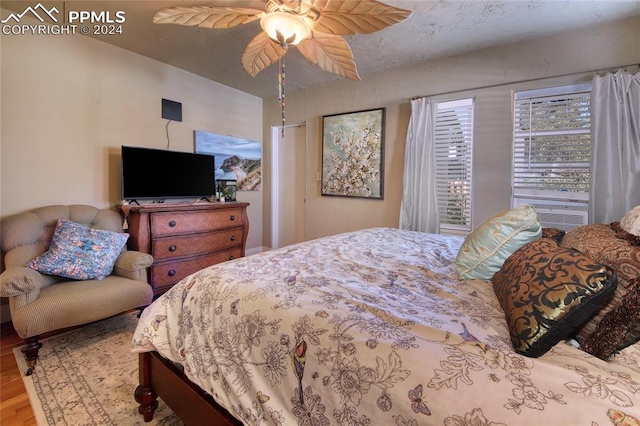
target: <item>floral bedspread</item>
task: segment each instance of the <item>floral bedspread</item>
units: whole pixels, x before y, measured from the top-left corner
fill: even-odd
[[[134,352],[154,351],[184,366],[187,376],[246,425],[450,425],[640,425],[640,343],[627,348],[612,361],[604,362],[562,341],[541,358],[526,358],[513,352],[503,314],[489,281],[458,281],[453,265],[462,238],[383,228],[374,228],[310,241],[212,266],[184,279],[144,311],[131,344]]]

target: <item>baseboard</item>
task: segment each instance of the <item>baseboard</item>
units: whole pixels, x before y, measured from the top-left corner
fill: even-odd
[[[245,250],[245,255],[247,256],[259,253],[265,251],[271,250],[271,248],[270,247],[260,246],[261,247],[256,247],[248,249]]]

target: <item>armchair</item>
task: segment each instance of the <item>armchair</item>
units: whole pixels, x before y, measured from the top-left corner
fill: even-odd
[[[0,223],[0,246],[5,270],[0,275],[0,296],[9,298],[9,307],[14,328],[26,344],[22,349],[28,366],[27,375],[32,374],[42,343],[38,341],[40,335],[48,332],[101,320],[129,310],[145,308],[153,300],[153,291],[147,280],[146,269],[154,262],[151,255],[135,251],[127,251],[125,244],[117,258],[111,274],[103,279],[77,280],[44,274],[26,266],[31,261],[49,250],[58,219],[65,219],[88,226],[92,229],[112,231],[122,233],[123,218],[113,209],[98,209],[91,206],[79,205],[63,206],[59,205],[44,207],[4,218]]]

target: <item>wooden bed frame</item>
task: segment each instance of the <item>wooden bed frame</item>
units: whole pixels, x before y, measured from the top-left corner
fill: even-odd
[[[212,397],[193,383],[170,361],[164,359],[159,353],[155,352],[139,353],[139,384],[134,392],[135,399],[139,404],[138,412],[144,416],[145,422],[150,422],[158,405],[157,397],[160,397],[186,425],[242,426],[244,424],[236,419],[225,409],[216,403]]]

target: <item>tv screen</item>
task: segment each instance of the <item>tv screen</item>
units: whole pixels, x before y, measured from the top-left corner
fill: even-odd
[[[205,154],[172,151],[129,146],[122,146],[122,200],[180,198],[197,198],[215,195],[215,173],[214,156]]]

